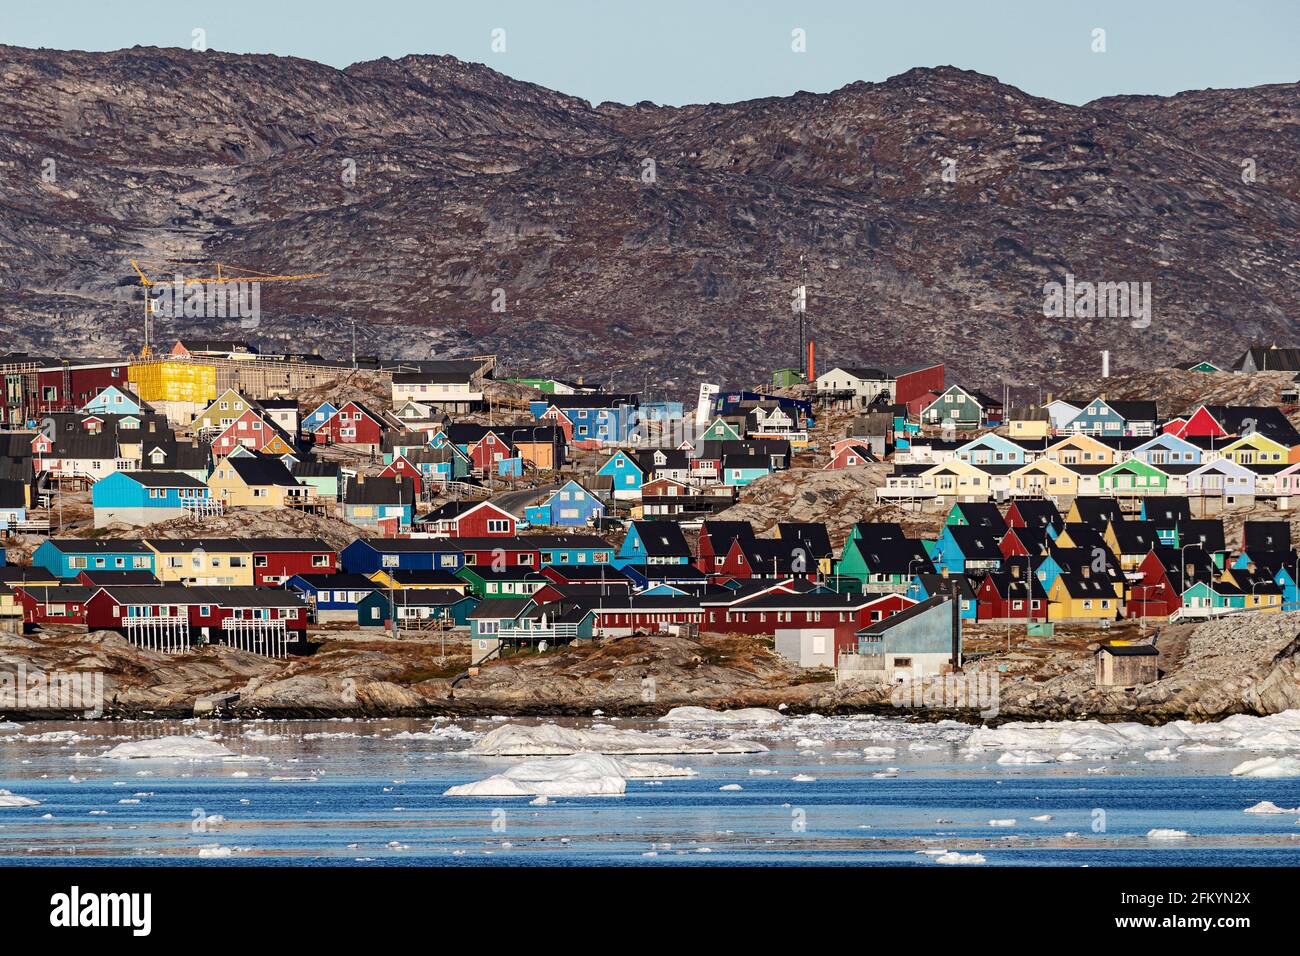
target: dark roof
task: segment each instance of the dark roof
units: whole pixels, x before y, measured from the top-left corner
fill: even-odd
[[[409,477],[373,477],[366,480],[351,480],[346,483],[343,498],[344,504],[407,504],[414,505],[416,498],[413,479]]]
[[[85,579],[89,585],[98,587],[127,586],[142,586],[159,585],[160,581],[153,573],[143,570],[83,570],[77,577]]]
[[[318,591],[323,589],[354,590],[367,589],[374,590],[379,589],[379,585],[364,575],[356,573],[323,574],[319,573],[302,573],[291,576],[290,580],[297,578]]]
[[[876,635],[883,633],[933,609],[949,603],[950,597],[946,595],[934,595],[899,612],[872,623],[865,627],[855,632],[855,636]]]
[[[1243,550],[1265,550],[1290,549],[1292,540],[1290,522],[1286,520],[1274,521],[1256,521],[1248,520],[1244,522],[1242,534]]]
[[[239,476],[249,486],[283,486],[298,487],[300,484],[293,474],[280,458],[261,455],[241,455],[228,457],[225,461]]]
[[[532,603],[531,598],[523,597],[513,597],[501,598],[493,597],[484,599],[467,615],[472,619],[515,619]]]
[[[1103,643],[1098,645],[1096,653],[1106,652],[1114,656],[1158,656],[1159,650],[1151,643],[1131,644],[1119,644]]]
[[[397,584],[410,585],[442,585],[450,587],[462,587],[466,585],[464,579],[445,569],[384,569],[390,578]]]
[[[667,521],[645,521],[639,520],[632,523],[648,557],[671,557],[685,555],[689,556],[691,552],[680,526],[676,523]]]
[[[1000,536],[1007,530],[1007,524],[997,505],[991,502],[962,502],[954,505],[955,509],[965,518],[969,526],[989,529]],[[1012,471],[1022,465],[1011,465]]]
[[[117,472],[127,477],[146,487],[159,488],[207,488],[205,483],[190,475],[178,472],[156,471],[135,471],[131,472]]]
[[[826,525],[819,522],[782,522],[777,525],[779,538],[783,541],[797,540],[813,557],[819,559],[833,556],[833,550]]]
[[[152,553],[149,547],[140,539],[92,539],[67,538],[63,539],[49,539],[49,544],[65,554],[89,553],[97,553],[101,554],[112,553],[147,554]]]
[[[1186,496],[1164,496],[1162,497],[1147,497],[1143,499],[1143,505],[1148,518],[1161,528],[1174,526],[1180,521],[1186,521],[1191,519],[1191,512],[1189,500]]]

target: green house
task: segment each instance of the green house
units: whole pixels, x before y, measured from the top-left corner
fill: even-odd
[[[956,384],[949,387],[921,412],[922,423],[931,426],[950,426],[959,429],[974,429],[980,426],[985,416],[983,406],[971,393]]]
[[[701,436],[702,441],[740,441],[742,437],[733,426],[720,416],[711,423]]]
[[[489,566],[465,565],[455,574],[467,583],[470,594],[482,599],[529,597],[548,583],[548,579],[536,571],[526,567],[514,566],[496,569]]]
[[[1123,494],[1162,495],[1166,493],[1168,482],[1168,474],[1139,459],[1128,459],[1101,472],[1098,477],[1101,492],[1119,493]]]

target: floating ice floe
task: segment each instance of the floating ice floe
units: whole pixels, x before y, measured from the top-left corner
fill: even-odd
[[[1052,763],[1055,759],[1050,755],[1040,751],[1028,750],[1012,750],[1001,754],[997,759],[996,763],[1000,765],[1024,765]]]
[[[1258,778],[1283,778],[1300,776],[1300,759],[1292,757],[1262,757],[1252,760],[1245,761],[1232,769],[1231,775]]]
[[[985,863],[986,859],[982,854],[976,853],[964,854],[953,851],[949,851],[933,857],[934,861],[939,864],[952,865],[976,865]]]
[[[232,856],[232,851],[230,847],[215,845],[199,847],[198,856],[205,858],[223,858]]]
[[[791,780],[795,782],[815,782],[817,778],[803,773],[799,773],[791,777]]]
[[[572,797],[618,795],[626,792],[627,779],[692,776],[693,770],[652,762],[632,761],[597,753],[579,753],[568,756],[527,760],[501,773],[476,782],[454,786],[445,791],[444,796],[495,797],[524,796]]]
[[[1034,816],[1029,819],[1035,822],[1047,822],[1053,819],[1052,815],[1048,814],[1044,814],[1040,815]]]
[[[1234,715],[1218,722],[1205,723],[1180,720],[1156,727],[1132,722],[1106,723],[1094,720],[1023,722],[1011,722],[995,727],[980,727],[971,732],[963,747],[970,751],[993,750],[1065,750],[1094,756],[1136,750],[1162,751],[1210,746],[1236,750],[1275,751],[1300,750],[1300,708],[1268,716]]]
[[[26,807],[39,805],[40,801],[14,794],[8,790],[4,789],[0,789],[0,808],[5,808]]]
[[[159,738],[121,743],[100,756],[107,759],[157,759],[192,760],[217,759],[223,760],[236,759],[245,759],[216,741],[198,737],[168,736]]]
[[[739,791],[743,789],[742,785],[736,784],[729,784],[718,787],[720,791]]]
[[[863,748],[862,753],[865,760],[884,760],[893,759],[896,754],[896,748],[887,746],[872,746]]]
[[[999,827],[1008,827],[1016,825],[1016,819],[1012,818],[1006,819],[992,819],[988,821],[988,826]]]
[[[1172,762],[1178,760],[1178,754],[1172,751],[1166,745],[1166,747],[1150,751],[1144,753],[1145,759],[1154,762]]]
[[[755,742],[731,739],[720,740],[692,739],[671,735],[663,736],[636,730],[583,730],[550,724],[538,725],[506,724],[496,728],[471,745],[465,753],[479,756],[561,756],[586,752],[610,755],[671,754],[729,754],[765,752],[769,748]]]
[[[1282,808],[1270,801],[1262,801],[1246,809],[1242,812],[1257,814],[1290,814],[1300,812],[1300,808]]]
[[[1168,828],[1153,828],[1147,832],[1146,837],[1152,840],[1175,840],[1188,838],[1191,835],[1185,831]]]
[[[745,708],[723,711],[719,711],[696,706],[682,706],[673,708],[659,720],[664,722],[703,723],[740,723],[763,724],[780,722],[786,720],[785,715],[776,710],[768,708]]]

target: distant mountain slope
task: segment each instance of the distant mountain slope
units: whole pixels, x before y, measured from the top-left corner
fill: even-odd
[[[510,370],[593,375],[621,386],[688,394],[699,379],[749,383],[798,360],[788,298],[804,254],[821,364],[943,358],[952,378],[987,388],[1055,383],[1087,373],[1108,348],[1115,372],[1206,355],[1227,362],[1249,342],[1294,339],[1300,304],[1300,204],[1296,173],[1297,85],[1104,100],[1078,108],[1031,96],[989,77],[948,67],[913,70],[882,83],[856,83],[832,93],[677,108],[591,104],[449,57],[418,56],[356,64],[342,71],[299,59],[139,48],[102,55],[0,47],[0,331],[11,348],[101,355],[139,341],[140,297],[129,259],[162,276],[220,261],[268,272],[328,271],[328,279],[263,288],[261,326],[241,333],[269,343],[346,355],[354,319],[361,351],[382,354],[500,353]],[[1072,274],[1084,281],[1151,281],[1155,308],[1151,328],[1133,329],[1127,320],[1044,319],[1043,284]],[[241,334],[234,324],[180,319],[157,333]],[[1257,157],[1257,182],[1241,181],[1241,157]]]

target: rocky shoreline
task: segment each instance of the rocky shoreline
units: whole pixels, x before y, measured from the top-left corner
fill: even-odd
[[[631,637],[565,647],[544,655],[523,655],[486,664],[473,676],[464,678],[465,658],[441,658],[435,645],[399,640],[327,640],[314,655],[279,662],[223,647],[206,647],[176,658],[141,649],[110,632],[73,635],[0,635],[0,675],[10,682],[0,688],[0,720],[143,719],[206,717],[234,719],[291,719],[467,716],[556,717],[653,717],[679,705],[723,710],[747,707],[778,708],[789,714],[880,714],[924,720],[954,719],[972,723],[1088,719],[1158,724],[1180,719],[1215,720],[1235,714],[1266,715],[1300,707],[1300,613],[1239,615],[1195,625],[1178,659],[1162,660],[1162,679],[1137,689],[1097,688],[1093,681],[1093,661],[1088,653],[1049,656],[1028,664],[993,654],[968,667],[963,679],[993,695],[953,705],[941,685],[930,681],[895,703],[896,688],[837,686],[827,673],[802,671],[754,639],[735,636]],[[13,696],[14,674],[101,676],[102,713],[37,696],[24,700]]]

